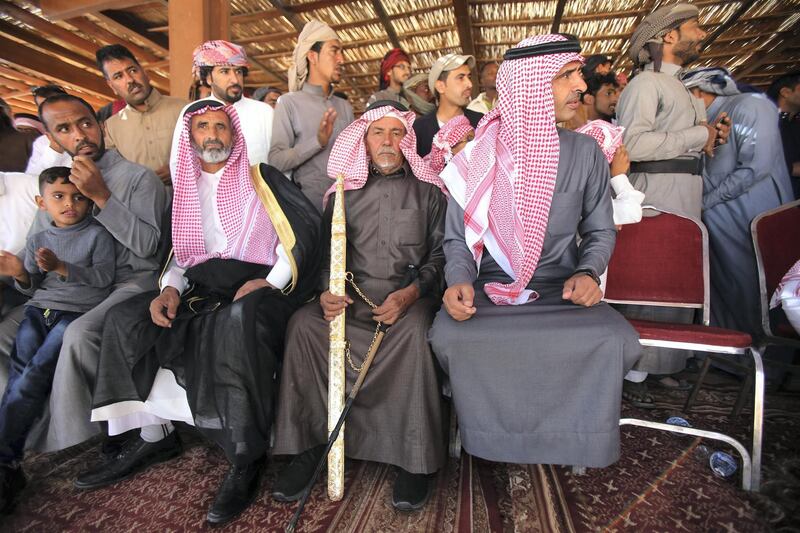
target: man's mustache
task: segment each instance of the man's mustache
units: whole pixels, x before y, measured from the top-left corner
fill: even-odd
[[[380,148],[377,155],[391,155],[395,156],[400,155],[398,151],[388,147]]]
[[[233,84],[228,87],[228,90],[234,89],[243,90],[241,85],[237,84]]]
[[[203,142],[203,149],[216,148],[222,149],[226,147],[225,146],[223,142],[219,140],[211,139]]]
[[[76,145],[75,150],[76,153],[80,151],[82,148],[87,146],[95,149],[99,149],[98,145],[88,140],[82,140]]]
[[[142,89],[143,87],[142,85],[135,82],[130,82],[128,85],[128,92],[132,92],[135,89]]]

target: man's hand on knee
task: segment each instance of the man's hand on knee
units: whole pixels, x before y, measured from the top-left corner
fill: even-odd
[[[453,285],[446,290],[443,297],[443,302],[448,313],[454,320],[463,321],[469,319],[476,313],[476,309],[473,305],[474,301],[474,289],[473,284],[465,283],[463,284]]]
[[[253,292],[260,289],[268,287],[275,288],[269,283],[264,279],[258,279],[250,280],[243,284],[237,291],[234,297],[233,301],[236,301]]]
[[[569,300],[578,305],[589,307],[598,303],[601,299],[603,295],[597,282],[590,276],[584,273],[578,273],[569,278],[564,284],[562,295],[562,299]]]
[[[325,320],[332,321],[337,316],[344,311],[347,306],[353,303],[353,300],[348,296],[336,296],[326,289],[320,296],[320,303]]]
[[[152,300],[150,307],[151,318],[154,324],[167,328],[171,327],[172,321],[176,316],[177,310],[180,303],[180,296],[176,288],[167,286],[159,296]]]

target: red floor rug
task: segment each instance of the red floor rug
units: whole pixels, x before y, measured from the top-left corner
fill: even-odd
[[[431,502],[420,512],[398,513],[390,506],[395,469],[372,463],[350,462],[347,467],[345,498],[339,503],[326,500],[323,480],[316,486],[298,530],[302,532],[586,532],[590,531],[703,532],[797,531],[800,526],[800,398],[796,395],[769,395],[767,403],[762,495],[753,495],[740,490],[738,474],[725,480],[715,477],[697,449],[701,443],[718,450],[726,448],[692,438],[628,426],[622,428],[622,457],[615,465],[576,476],[563,467],[491,463],[463,455],[438,474]],[[226,468],[224,456],[191,432],[183,432],[186,451],[180,458],[153,468],[116,486],[85,493],[71,487],[76,474],[99,459],[96,441],[51,455],[31,455],[24,465],[30,481],[14,514],[2,519],[1,531],[168,532],[211,530],[203,519]],[[745,442],[749,439],[748,412],[733,420],[728,414],[736,396],[731,386],[722,385],[702,390],[697,408],[685,417],[696,427],[729,431]],[[244,515],[220,531],[283,531],[296,506],[272,501],[268,491],[285,460],[278,458],[270,463],[258,500]],[[657,392],[658,409],[647,411],[625,408],[623,415],[661,421],[679,412],[686,393]]]

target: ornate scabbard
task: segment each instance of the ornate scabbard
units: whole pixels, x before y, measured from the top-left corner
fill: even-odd
[[[346,348],[345,331],[345,313],[343,312],[330,323],[329,342],[328,424],[327,424],[329,435],[336,425],[344,406],[345,398],[345,352]],[[344,175],[337,176],[331,231],[330,267],[329,291],[334,295],[345,296],[346,252],[346,221],[344,203]],[[344,427],[342,427],[338,437],[328,455],[328,497],[334,501],[342,500],[344,491]]]

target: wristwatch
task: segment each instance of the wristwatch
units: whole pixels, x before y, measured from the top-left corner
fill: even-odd
[[[588,269],[582,269],[576,270],[573,274],[573,276],[577,274],[583,274],[587,275],[593,279],[597,284],[598,286],[601,285],[601,281],[599,276],[592,270],[587,268]]]

